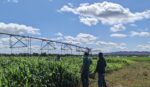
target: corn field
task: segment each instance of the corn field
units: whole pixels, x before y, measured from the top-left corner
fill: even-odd
[[[45,57],[41,58],[33,57],[27,58],[29,57],[9,57],[1,56],[0,59],[0,87],[79,87],[80,83],[80,70],[82,63],[82,58],[78,56],[72,56],[62,57],[62,61],[58,61],[53,58],[53,59]],[[111,58],[111,57],[106,59],[107,63],[108,67],[107,65],[106,71],[107,73],[111,73],[112,71],[120,69],[125,66],[128,65],[133,62],[132,60],[120,58]],[[97,61],[97,59],[92,59],[93,62],[90,68],[90,72],[92,73],[95,69]]]

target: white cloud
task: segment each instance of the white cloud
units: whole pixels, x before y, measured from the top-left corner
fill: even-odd
[[[64,39],[64,35],[60,32],[58,32],[55,34],[56,38],[51,38],[51,40],[63,41],[62,40]]]
[[[111,27],[111,31],[114,32],[116,32],[123,31],[127,28],[121,24],[116,24],[118,25],[113,25],[115,26]]]
[[[149,37],[150,35],[150,33],[148,32],[141,32],[131,31],[130,34],[131,32],[131,36],[135,36],[142,37]]]
[[[104,49],[110,49],[108,50],[117,49],[123,49],[121,50],[126,49],[127,49],[126,44],[124,43],[117,43],[111,42],[101,41],[97,41],[97,43],[96,44],[100,46]]]
[[[82,44],[86,45],[89,44],[93,44],[94,41],[96,41],[97,37],[94,36],[90,34],[83,33],[79,33],[76,37],[69,36],[65,36],[64,40],[65,38],[65,41],[74,43],[78,44]]]
[[[126,49],[127,48],[125,43],[119,43],[109,42],[103,41],[99,41],[97,37],[93,35],[84,33],[80,33],[75,36],[76,37],[70,36],[64,36],[63,34],[62,38],[63,37],[62,41],[65,42],[74,44],[78,44],[82,46],[88,46],[92,45],[92,46],[94,50],[95,48],[93,46],[96,46],[97,49],[97,46],[102,46],[103,50],[107,51],[105,50],[109,51],[108,50],[112,51],[111,50],[116,48],[117,49]]]
[[[61,37],[64,35],[60,32],[59,32],[55,34],[56,36]]]
[[[91,34],[84,33],[80,33],[75,36],[68,36],[68,35],[66,36],[61,33],[63,35],[61,39],[61,41],[73,44],[75,44],[86,47],[91,47],[95,53],[96,52],[100,51],[107,52],[119,50],[126,50],[127,48],[125,43],[118,43],[107,41],[103,41],[97,40],[99,39],[95,36]],[[58,38],[58,37],[59,36],[55,37]]]
[[[69,40],[76,41],[76,38],[72,36],[65,36],[64,38],[65,40]]]
[[[88,18],[82,18],[81,16],[80,21],[81,22],[89,26],[95,25],[99,22],[98,21],[96,18],[92,18],[86,17]]]
[[[149,42],[145,44],[140,44],[136,46],[138,50],[144,51],[148,50],[146,51],[150,51],[150,42]]]
[[[96,40],[98,38],[90,34],[80,33],[76,36],[77,41],[84,42],[82,43],[87,43],[87,44],[92,42]]]
[[[132,24],[137,21],[145,19],[149,19],[150,17],[150,10],[146,10],[142,12],[131,12],[129,8],[126,8],[119,4],[111,2],[103,1],[105,2],[99,3],[92,3],[94,4],[84,3],[80,4],[78,7],[74,7],[69,5],[65,5],[58,11],[61,12],[70,12],[74,14],[79,16],[80,22],[81,22],[89,26],[95,25],[99,23],[105,24],[113,26],[113,28],[111,30],[115,32],[125,30],[125,27],[122,25],[127,24],[132,23]]]
[[[150,50],[150,44],[146,44],[144,45],[137,45],[137,49],[138,48],[142,50]]]
[[[72,3],[68,3],[69,6],[72,7],[73,7],[73,4]]]
[[[134,27],[138,27],[137,26],[136,24],[130,24],[130,26]]]
[[[18,0],[0,0],[0,1],[4,2],[13,3],[18,3],[20,1]]]
[[[40,33],[39,34],[39,29],[31,27],[32,26],[27,26],[22,24],[10,23],[8,24],[0,22],[0,32],[6,33],[17,34],[35,34],[39,35]]]
[[[69,8],[72,6],[68,5],[70,6],[66,5],[65,5],[59,10],[57,11],[60,12],[73,12],[74,14],[78,14],[76,12],[75,13],[73,8]]]
[[[81,42],[77,41],[75,37],[69,36],[65,36],[64,38],[64,42],[74,44],[81,44]]]
[[[7,0],[15,3],[18,3],[20,1],[18,0]]]
[[[97,37],[93,35],[84,33],[80,33],[75,36],[67,36],[69,35],[66,36],[59,32],[56,34],[54,34],[58,37],[52,39],[55,40],[56,40],[69,43],[76,44],[80,44],[80,45],[84,43],[85,44],[91,44],[98,39],[97,38]]]
[[[54,0],[49,0],[51,2]]]
[[[9,42],[10,39],[7,37],[3,37],[5,38],[0,38],[0,44],[2,48],[2,46],[6,47],[7,46],[8,48]]]
[[[128,36],[124,34],[114,33],[116,34],[111,34],[110,37],[117,38],[124,38]]]

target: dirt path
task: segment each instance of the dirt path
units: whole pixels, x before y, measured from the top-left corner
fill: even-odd
[[[124,68],[118,71],[115,71],[110,74],[106,75],[107,83],[108,83],[108,87],[150,87],[150,61],[149,63],[145,62],[136,62],[138,63],[131,64],[131,65]],[[96,80],[92,82],[91,83],[90,87],[97,87],[97,82]]]

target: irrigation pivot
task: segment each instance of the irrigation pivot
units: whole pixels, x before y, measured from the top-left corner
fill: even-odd
[[[86,47],[79,46],[77,45],[64,42],[52,40],[44,38],[35,37],[22,35],[13,34],[5,33],[0,32],[0,36],[1,35],[0,37],[6,36],[7,36],[8,39],[9,37],[9,42],[8,47],[10,48],[11,52],[12,53],[13,53],[13,49],[16,48],[26,48],[28,49],[28,53],[30,54],[34,53],[32,52],[33,46],[35,46],[35,41],[39,41],[38,42],[38,43],[36,42],[36,46],[38,46],[37,48],[39,48],[41,52],[41,54],[44,50],[48,50],[46,51],[49,52],[52,50],[60,50],[57,52],[62,52],[62,50],[68,50],[72,52],[74,49],[77,52],[90,52],[91,50],[90,48]],[[34,49],[35,50],[36,48],[34,48]]]

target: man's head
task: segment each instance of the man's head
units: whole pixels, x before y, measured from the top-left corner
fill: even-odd
[[[103,58],[103,53],[101,51],[98,55],[99,58]]]
[[[89,56],[89,53],[87,52],[85,52],[84,55],[85,56],[87,56],[85,57]]]

